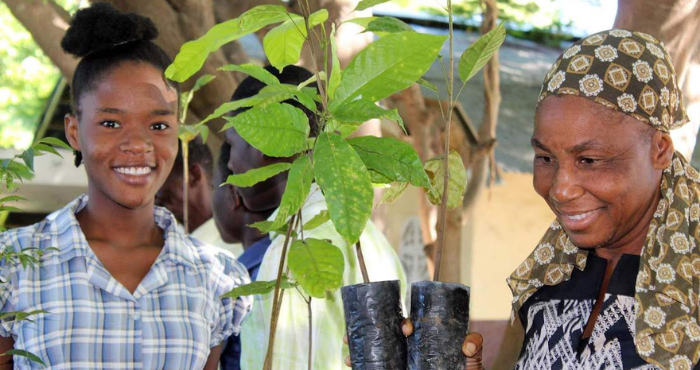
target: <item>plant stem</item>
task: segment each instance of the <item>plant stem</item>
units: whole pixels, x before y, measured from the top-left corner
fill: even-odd
[[[291,233],[294,228],[296,217],[296,215],[293,215],[290,220],[281,255],[278,270],[273,299],[273,309],[271,321],[267,351],[264,364],[264,370],[272,370],[272,361],[276,329],[278,321],[283,291],[280,292],[281,281],[288,248],[291,237]]]
[[[363,277],[364,283],[369,283],[370,281],[369,279],[367,270],[362,251],[361,244],[360,240],[358,240],[356,244],[356,249],[359,262],[361,271]]]
[[[433,281],[439,281],[443,247],[444,245],[447,207],[448,194],[449,172],[449,154],[451,121],[455,103],[453,99],[454,69],[454,39],[452,1],[447,0],[447,4],[449,20],[449,53],[448,86],[447,84],[449,107],[447,114],[444,142],[445,140],[444,151],[444,179],[442,201],[439,210],[438,225],[439,223],[437,249],[436,254]]]
[[[312,351],[313,346],[312,337],[313,330],[312,317],[312,306],[311,308],[312,297],[309,296],[309,299],[307,300],[308,316],[309,325],[308,326],[309,330],[308,331],[308,341],[309,345],[308,352],[308,370],[313,370]]]
[[[309,26],[309,17],[311,13],[309,4],[308,0],[304,0],[299,3],[306,28],[307,32],[307,39],[309,43],[310,52],[313,60],[316,72],[315,72],[317,79],[317,85],[322,102],[324,112],[327,112],[328,104],[326,90],[320,77],[320,71],[315,50],[316,46],[311,30]],[[324,33],[324,39],[325,37],[325,31]],[[305,7],[303,6],[305,3]]]
[[[189,234],[188,219],[189,219],[188,204],[188,195],[189,173],[189,141],[181,140],[182,147],[183,169],[183,222],[184,226],[185,234]]]

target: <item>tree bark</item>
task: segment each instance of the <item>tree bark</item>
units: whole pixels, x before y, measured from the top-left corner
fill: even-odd
[[[697,82],[692,82],[690,78],[691,69],[700,67],[698,48],[700,44],[700,1],[696,0],[618,0],[618,10],[614,26],[647,33],[663,41],[673,59],[679,86],[683,92],[685,103],[691,122],[680,129],[671,132],[675,147],[688,159],[692,158],[692,154],[695,146],[697,133],[700,126],[700,87]]]

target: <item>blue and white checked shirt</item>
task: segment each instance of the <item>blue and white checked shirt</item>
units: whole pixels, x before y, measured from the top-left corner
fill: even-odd
[[[43,310],[50,312],[33,317],[33,322],[3,320],[0,324],[0,336],[13,337],[16,349],[26,350],[38,356],[52,369],[203,369],[211,348],[219,344],[231,335],[240,333],[240,322],[251,309],[251,300],[246,297],[235,300],[218,298],[234,287],[249,282],[247,271],[232,255],[188,237],[178,231],[174,217],[166,209],[155,207],[154,213],[156,224],[164,230],[165,243],[162,251],[133,295],[110,275],[89,247],[74,215],[88,203],[88,197],[83,195],[37,224],[0,234],[0,250],[35,248],[45,251],[39,267],[24,268],[16,261],[0,260],[0,312]],[[15,368],[44,368],[22,357],[14,356]]]

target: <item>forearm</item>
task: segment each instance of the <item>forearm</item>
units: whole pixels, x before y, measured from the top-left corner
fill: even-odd
[[[14,340],[11,338],[0,337],[0,355],[14,348]],[[0,370],[13,370],[13,357],[9,355],[7,356],[0,356]]]

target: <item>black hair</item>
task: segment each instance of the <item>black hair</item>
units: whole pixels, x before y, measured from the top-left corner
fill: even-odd
[[[310,71],[302,67],[292,65],[286,66],[281,73],[274,66],[268,65],[263,67],[276,77],[281,83],[298,85],[312,77],[313,75]],[[242,81],[236,89],[233,94],[231,101],[239,100],[251,97],[259,93],[262,88],[267,85],[255,78],[249,76]],[[316,114],[305,107],[295,100],[286,100],[284,102],[302,110],[306,115],[309,121],[310,129],[310,136],[314,137],[318,135],[318,120]],[[232,117],[249,109],[249,107],[244,107],[231,112]],[[317,89],[316,83],[311,83],[307,87]]]
[[[218,170],[219,170],[224,182],[228,177],[228,176],[233,174],[231,170],[229,169],[228,164],[230,157],[231,145],[226,141],[224,141],[221,147],[221,151],[217,163]],[[215,184],[218,185],[220,184]]]
[[[199,164],[204,170],[210,183],[212,182],[213,168],[213,159],[212,154],[208,146],[202,142],[200,137],[198,137],[188,143],[188,159],[189,165]],[[183,172],[182,142],[178,140],[178,152],[175,159],[171,173],[176,174],[181,176]]]
[[[158,35],[158,31],[154,23],[148,18],[132,13],[123,13],[117,10],[107,3],[96,3],[91,6],[80,10],[73,16],[70,26],[61,42],[63,50],[81,59],[77,66],[72,79],[71,88],[71,96],[73,113],[79,117],[80,113],[79,101],[82,96],[86,93],[94,89],[100,80],[107,72],[125,62],[142,62],[147,63],[164,72],[172,61],[161,48],[152,42]],[[76,151],[76,167],[82,160],[82,155]],[[164,81],[174,88],[179,91],[179,86],[175,83],[166,81],[164,76]]]

